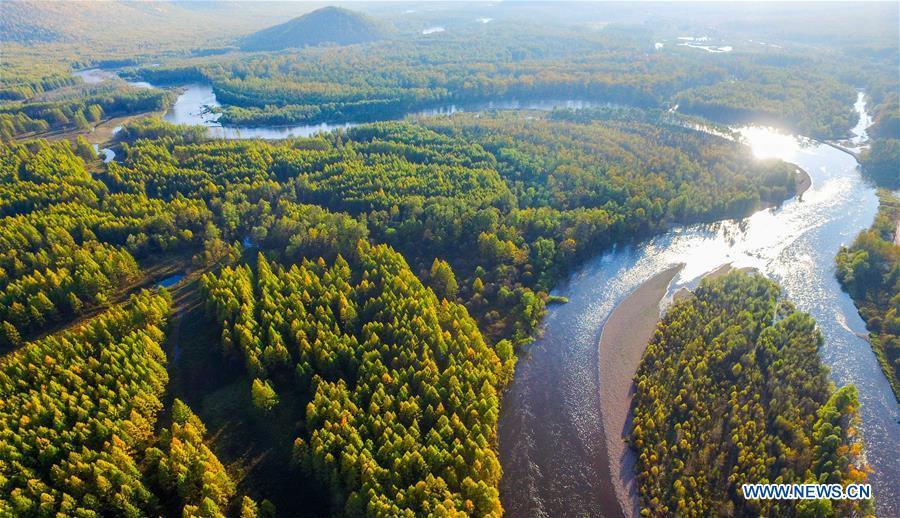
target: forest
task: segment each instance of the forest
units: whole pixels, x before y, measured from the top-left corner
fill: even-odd
[[[491,349],[462,305],[434,295],[411,271],[401,256],[385,245],[372,246],[361,241],[349,262],[339,254],[331,264],[306,260],[287,269],[258,256],[255,272],[248,266],[224,269],[218,277],[204,276],[203,287],[210,309],[222,326],[222,347],[242,357],[252,378],[253,403],[263,412],[279,412],[282,405],[298,405],[306,410],[301,434],[294,439],[293,463],[327,481],[337,514],[382,516],[447,515],[456,512],[480,516],[498,516],[502,513],[497,488],[501,471],[495,448],[499,400],[497,395],[511,378],[516,356],[508,342]],[[295,391],[290,400],[280,401],[281,391]]]
[[[838,279],[853,299],[870,332],[869,340],[886,376],[890,382],[896,397],[900,398],[900,245],[897,234],[898,224],[900,220],[900,198],[885,188],[878,191],[879,209],[874,222],[870,228],[861,232],[850,246],[842,248],[836,258]]]
[[[499,115],[495,118],[457,117],[425,126],[408,123],[375,123],[328,135],[279,143],[213,141],[185,144],[196,137],[189,131],[150,120],[125,128],[125,136],[158,134],[158,138],[123,143],[124,161],[110,165],[106,182],[111,192],[176,201],[181,195],[189,199],[214,199],[212,210],[222,213],[222,239],[229,244],[248,236],[263,247],[289,253],[293,250],[316,251],[316,244],[329,239],[338,242],[319,254],[328,257],[355,246],[355,237],[369,236],[402,252],[416,272],[428,273],[435,258],[448,262],[458,278],[456,292],[490,338],[527,342],[543,315],[544,295],[557,280],[594,251],[680,223],[748,214],[760,206],[777,204],[795,192],[794,168],[778,161],[754,161],[745,148],[724,139],[675,126],[659,127],[622,120],[580,123]],[[303,236],[270,225],[294,204],[315,205],[352,217],[353,225]],[[479,253],[475,258],[458,247],[459,242],[477,243]],[[314,242],[303,247],[304,238]]]
[[[57,2],[0,1],[0,455],[0,516],[502,516],[501,402],[552,304],[567,300],[550,294],[597,253],[627,248],[681,226],[743,218],[793,199],[806,176],[795,164],[756,157],[731,127],[754,121],[840,144],[857,121],[852,102],[865,90],[873,144],[858,157],[866,175],[881,186],[895,189],[900,158],[896,35],[883,6],[865,6],[819,25],[827,5],[787,26],[752,9],[708,6],[709,13],[663,5],[650,23],[642,6],[584,6],[576,15],[544,4],[401,9],[393,3],[322,9],[301,3]],[[823,340],[811,316],[796,311],[777,285],[755,274],[737,273],[703,283],[693,296],[668,308],[638,373],[631,444],[638,455],[639,492],[644,515],[866,515],[872,503],[743,501],[740,482],[857,482],[867,480],[855,387],[834,388],[818,355]],[[882,366],[897,391],[898,355],[897,197],[883,190],[879,217],[837,258],[838,278],[857,303]],[[200,108],[220,124],[241,127],[353,122],[343,129],[281,140],[212,138],[208,127],[170,124],[165,119],[188,83],[210,84],[217,100]],[[488,102],[588,101],[581,109],[499,110]],[[730,47],[714,53],[684,45],[692,34]],[[81,72],[94,68],[104,80],[97,82]]]
[[[9,358],[79,340],[57,329],[75,321],[103,327],[137,287],[148,285],[147,268],[168,257],[186,257],[190,267],[205,273],[200,296],[222,334],[220,355],[242,359],[247,382],[244,389],[260,414],[300,424],[278,428],[280,436],[295,443],[284,467],[318,481],[328,489],[327,510],[384,514],[454,511],[480,515],[500,514],[496,430],[499,395],[512,376],[516,350],[532,338],[543,315],[547,291],[562,276],[594,251],[680,223],[746,214],[763,204],[776,204],[794,192],[794,168],[779,161],[754,161],[746,148],[722,138],[672,125],[655,125],[603,111],[572,121],[563,113],[525,120],[523,116],[457,117],[428,123],[392,122],[365,125],[342,132],[280,142],[208,140],[200,128],[177,126],[150,118],[127,124],[119,134],[121,161],[108,163],[99,175],[88,172],[98,160],[87,145],[40,141],[5,145],[0,156],[2,191],[0,244],[2,339]],[[128,504],[138,510],[184,508],[234,510],[242,502],[225,476],[208,503],[204,491],[175,489],[159,472],[170,470],[172,437],[191,436],[191,455],[212,456],[203,446],[202,426],[180,406],[181,421],[155,418],[163,408],[155,404],[139,417],[148,439],[128,459]],[[14,506],[31,509],[45,500],[51,509],[113,509],[84,491],[64,485],[45,462],[26,478],[8,477]],[[121,425],[105,425],[106,435],[89,438],[98,452],[125,436],[130,408],[116,406]],[[271,509],[267,494],[250,483],[250,507]],[[21,436],[30,430],[18,413],[5,424],[5,432]],[[166,370],[158,332],[154,331],[153,368]],[[82,449],[81,440],[55,446],[61,459]],[[45,411],[19,405],[15,410],[40,423]],[[99,350],[90,349],[71,362],[91,362]],[[477,244],[476,256],[456,246],[467,241]],[[149,391],[159,401],[166,392],[164,383]],[[222,470],[214,461],[204,461],[216,474]]]
[[[743,483],[862,483],[868,476],[858,431],[858,396],[852,384],[835,390],[817,353],[823,339],[812,317],[796,310],[777,284],[754,272],[734,271],[717,279],[705,279],[691,296],[669,307],[649,344],[637,374],[630,442],[636,453],[641,512],[644,516],[770,515],[775,516],[844,516],[872,513],[872,501],[828,500],[746,500],[740,491]]]
[[[165,291],[154,293],[144,291],[80,326],[27,344],[19,350],[0,359],[0,424],[0,451],[4,452],[0,466],[0,511],[7,516],[65,515],[70,516],[135,516],[159,514],[221,517],[235,494],[235,485],[205,442],[205,427],[198,417],[179,399],[164,409],[167,378],[163,338],[171,302]],[[260,516],[260,506],[250,498],[242,497],[238,515],[244,518]]]

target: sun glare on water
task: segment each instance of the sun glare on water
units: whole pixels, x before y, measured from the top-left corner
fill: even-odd
[[[780,158],[784,159],[799,151],[800,145],[796,137],[782,133],[773,128],[752,126],[754,127],[745,127],[738,130],[741,135],[743,140],[752,150],[755,157],[760,158]]]

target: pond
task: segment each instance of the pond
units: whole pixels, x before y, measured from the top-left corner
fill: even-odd
[[[169,288],[173,286],[179,282],[184,278],[184,273],[177,273],[179,274],[174,274],[163,279],[157,282],[156,286],[160,287]]]

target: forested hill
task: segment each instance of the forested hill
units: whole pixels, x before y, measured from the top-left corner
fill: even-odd
[[[254,33],[240,40],[239,44],[242,49],[251,51],[272,50],[328,44],[344,45],[374,41],[382,36],[381,31],[373,21],[363,15],[346,9],[335,7],[325,7],[278,25]]]
[[[812,316],[796,311],[793,305],[782,297],[778,285],[757,274],[734,272],[716,280],[703,280],[695,295],[670,307],[650,343],[637,374],[631,442],[639,457],[637,467],[642,514],[653,516],[845,516],[872,513],[871,501],[789,500],[746,500],[740,491],[743,483],[860,483],[867,477],[861,439],[857,434],[857,391],[851,384],[835,391],[817,352],[823,341]]]

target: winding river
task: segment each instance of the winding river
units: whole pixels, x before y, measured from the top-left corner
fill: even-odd
[[[632,474],[619,472],[621,459],[609,459],[600,419],[603,412],[629,412],[627,408],[601,408],[599,395],[605,386],[600,378],[598,342],[603,326],[617,304],[644,282],[676,264],[685,264],[671,284],[664,305],[680,287],[693,287],[704,274],[730,262],[734,267],[754,267],[779,282],[797,307],[815,316],[826,341],[820,352],[836,385],[856,384],[861,402],[862,432],[865,439],[878,515],[900,517],[900,469],[896,454],[900,441],[899,412],[890,387],[865,339],[865,326],[848,295],[841,290],[835,278],[834,257],[840,246],[848,243],[873,220],[877,205],[874,189],[861,178],[854,157],[824,144],[762,128],[741,128],[741,133],[759,157],[774,156],[803,167],[812,176],[812,187],[799,199],[788,200],[780,208],[763,210],[743,220],[681,227],[639,244],[613,249],[592,259],[553,292],[568,298],[569,303],[549,308],[542,337],[529,346],[517,365],[514,382],[503,399],[499,428],[501,464],[505,470],[500,489],[503,505],[510,516],[631,516],[636,498],[619,482]],[[863,121],[868,120],[862,95],[855,106]],[[860,143],[864,138],[865,123],[854,128]],[[622,430],[611,430],[611,441],[621,441]]]
[[[195,83],[182,87],[182,91],[171,108],[164,116],[165,121],[180,124],[206,125],[213,137],[231,139],[250,139],[254,138],[273,139],[282,139],[290,137],[306,137],[319,133],[354,126],[358,123],[327,123],[280,126],[246,127],[224,126],[217,121],[221,114],[216,112],[221,106],[210,84]],[[479,103],[453,104],[418,111],[408,114],[415,116],[445,115],[460,112],[473,112],[504,109],[524,109],[549,111],[557,108],[582,108],[605,105],[606,103],[570,100],[537,100],[529,101],[506,100]]]
[[[848,243],[873,220],[877,205],[874,188],[862,180],[854,157],[825,144],[759,127],[739,129],[758,157],[776,157],[798,165],[810,174],[813,186],[799,199],[788,200],[780,208],[763,210],[743,220],[676,228],[640,244],[615,248],[591,259],[553,292],[568,298],[569,303],[550,307],[543,325],[543,335],[521,355],[513,382],[503,399],[499,426],[501,462],[504,472],[500,490],[504,507],[510,516],[631,516],[636,500],[623,484],[631,474],[619,469],[621,460],[607,456],[606,440],[621,441],[622,430],[612,430],[608,439],[601,428],[601,412],[628,412],[627,408],[601,408],[599,395],[605,387],[599,373],[598,339],[609,314],[632,291],[649,279],[677,264],[684,264],[661,305],[665,305],[680,287],[693,287],[704,274],[730,262],[734,267],[754,267],[779,282],[797,307],[814,315],[826,340],[820,352],[836,385],[856,384],[861,402],[862,427],[878,514],[882,516],[900,516],[900,466],[895,455],[900,441],[900,414],[891,390],[865,337],[865,326],[848,295],[841,290],[835,278],[834,257],[840,246]],[[214,137],[277,139],[345,128],[353,124],[325,124],[254,128],[223,127],[218,121],[216,96],[208,84],[187,85],[165,117],[169,122],[206,125]],[[490,109],[552,109],[558,105],[576,108],[602,104],[571,101],[518,102],[512,101],[424,110],[418,116]],[[863,145],[869,119],[861,93],[855,107],[860,116],[852,144]]]

